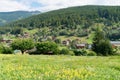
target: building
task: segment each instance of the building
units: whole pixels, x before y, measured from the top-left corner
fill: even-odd
[[[69,40],[66,40],[62,41],[62,44],[66,46],[67,46],[71,43],[70,42]]]
[[[10,39],[1,39],[0,42],[3,43],[12,43],[12,40]]]
[[[82,43],[78,44],[75,45],[77,49],[81,49],[86,48],[86,44]]]
[[[111,45],[112,43],[113,48],[120,48],[120,41],[110,41]]]

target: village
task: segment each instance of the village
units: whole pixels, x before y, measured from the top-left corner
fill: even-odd
[[[20,34],[16,36],[14,35],[13,34],[12,37],[14,36],[14,38],[13,38],[7,37],[9,36],[11,36],[10,34],[8,35],[2,35],[0,39],[0,43],[8,46],[8,48],[10,44],[16,39],[24,39],[33,38],[34,42],[40,42],[51,41],[55,42],[60,45],[63,46],[68,47],[70,49],[74,48],[77,49],[91,49],[92,47],[92,43],[88,43],[84,41],[82,41],[79,39],[78,38],[76,39],[71,40],[71,39],[62,40],[58,39],[55,37],[47,36],[43,38],[44,37],[35,38],[37,37],[32,35],[32,37],[29,33],[25,32],[23,33],[25,34],[21,35]],[[111,44],[114,49],[120,49],[120,41],[110,41]],[[3,37],[6,36],[8,36],[6,37],[8,38]]]

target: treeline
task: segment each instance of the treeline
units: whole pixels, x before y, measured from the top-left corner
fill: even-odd
[[[16,35],[18,34],[22,34],[23,30],[22,28],[18,27],[0,27],[0,34],[4,34],[8,33]]]

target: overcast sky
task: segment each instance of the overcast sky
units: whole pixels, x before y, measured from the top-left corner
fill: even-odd
[[[0,0],[0,12],[16,11],[17,10],[27,10],[31,11],[38,10],[44,12],[57,9],[69,7],[74,6],[90,5],[109,5],[116,6],[120,6],[120,0]]]

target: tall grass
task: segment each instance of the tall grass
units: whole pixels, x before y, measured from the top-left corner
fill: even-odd
[[[0,54],[0,80],[119,80],[120,78],[120,56],[101,57],[93,56],[95,57],[89,57],[69,56],[54,56],[40,55],[33,56],[35,55],[4,55]]]

